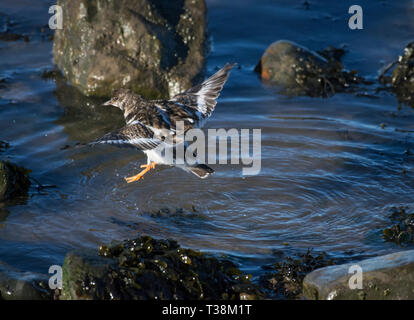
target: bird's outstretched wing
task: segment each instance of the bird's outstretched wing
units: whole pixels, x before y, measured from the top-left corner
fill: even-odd
[[[139,123],[135,123],[137,124],[128,125],[120,129],[106,134],[100,138],[90,143],[90,145],[103,144],[110,144],[115,145],[120,147],[124,147],[135,148],[141,150],[150,150],[156,148],[163,141],[153,136],[155,135],[150,129]]]
[[[203,118],[209,117],[214,109],[217,103],[216,99],[217,99],[225,83],[229,76],[230,71],[236,64],[231,65],[227,63],[224,67],[202,83],[188,90],[173,97],[170,101],[179,103],[187,107],[191,107],[195,109],[200,112]]]

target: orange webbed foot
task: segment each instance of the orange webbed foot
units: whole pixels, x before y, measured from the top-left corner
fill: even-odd
[[[142,178],[143,180],[145,173],[146,173],[152,169],[154,169],[156,165],[156,163],[155,162],[151,162],[150,164],[145,165],[141,165],[141,168],[146,168],[143,170],[138,174],[134,176],[125,178],[125,179],[127,183],[131,183],[139,180]]]

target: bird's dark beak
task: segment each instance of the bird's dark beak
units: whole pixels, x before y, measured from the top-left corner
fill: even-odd
[[[113,105],[112,104],[112,100],[109,100],[104,103],[102,104],[105,106]]]

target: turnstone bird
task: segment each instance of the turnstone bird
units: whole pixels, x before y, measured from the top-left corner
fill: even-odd
[[[127,89],[117,90],[112,98],[104,104],[117,107],[123,111],[126,122],[126,126],[118,130],[111,132],[96,140],[91,144],[99,144],[104,143],[116,145],[122,147],[132,147],[143,151],[147,156],[147,164],[140,166],[145,169],[134,176],[125,178],[128,183],[137,181],[158,164],[173,165],[165,162],[160,153],[164,148],[172,148],[175,156],[178,144],[184,144],[184,150],[188,145],[183,141],[177,141],[178,133],[182,134],[193,128],[201,128],[212,113],[217,103],[217,99],[234,65],[226,64],[223,68],[199,85],[175,96],[169,100],[147,100]],[[197,164],[178,166],[201,178],[205,178],[215,171],[206,164]],[[184,132],[178,132],[176,123],[182,120]]]

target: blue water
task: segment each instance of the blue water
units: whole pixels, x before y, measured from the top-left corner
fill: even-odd
[[[402,53],[414,30],[412,1],[358,1],[364,10],[364,30],[351,31],[348,27],[348,1],[311,1],[307,11],[300,1],[207,1],[211,50],[207,58],[207,75],[228,62],[238,62],[241,69],[235,69],[223,91],[216,109],[205,128],[262,128],[262,170],[258,176],[243,177],[239,165],[216,165],[214,175],[206,180],[200,180],[175,168],[158,169],[139,183],[126,184],[123,177],[133,175],[146,160],[145,156],[129,150],[110,147],[93,149],[75,145],[86,142],[123,125],[120,112],[86,99],[79,99],[66,87],[41,78],[43,70],[52,68],[52,42],[42,38],[41,28],[49,22],[48,7],[53,2],[21,0],[11,2],[0,0],[0,10],[16,22],[13,31],[30,35],[32,41],[0,42],[0,78],[7,77],[6,87],[0,89],[0,140],[8,141],[12,146],[0,156],[31,169],[33,177],[45,184],[56,184],[57,188],[40,195],[33,186],[26,204],[12,206],[0,212],[0,268],[46,273],[51,264],[62,264],[67,251],[83,247],[95,248],[102,243],[130,238],[145,234],[160,238],[173,237],[183,246],[226,255],[247,272],[259,275],[261,265],[275,260],[273,251],[282,250],[289,254],[312,248],[317,251],[325,250],[334,256],[352,258],[389,253],[402,248],[382,241],[380,229],[389,225],[388,217],[393,206],[411,206],[414,183],[414,156],[405,154],[408,147],[413,151],[414,110],[405,106],[399,111],[396,97],[388,93],[377,94],[375,99],[351,94],[338,94],[329,99],[301,97],[289,98],[262,84],[253,70],[267,46],[278,39],[288,39],[317,50],[333,45],[347,47],[344,63],[348,69],[357,69],[366,78],[375,79],[379,69]],[[167,207],[174,213],[176,208],[184,208],[184,213],[155,216],[148,213]],[[373,94],[373,86],[365,89]],[[192,214],[192,205],[198,210]]]

